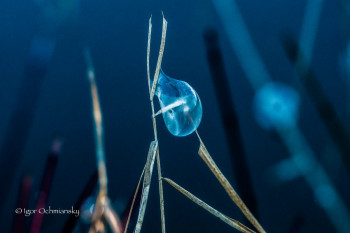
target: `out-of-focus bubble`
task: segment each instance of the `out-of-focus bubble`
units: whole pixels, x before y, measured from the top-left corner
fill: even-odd
[[[83,204],[80,211],[80,219],[85,223],[90,224],[92,221],[92,219],[95,207],[96,199],[94,196],[91,196],[86,199]]]
[[[253,105],[256,119],[259,124],[264,128],[269,129],[277,128],[281,129],[285,128],[294,127],[297,123],[299,112],[299,105],[300,99],[298,93],[294,89],[287,85],[280,83],[274,82],[270,82],[262,87],[256,94]]]

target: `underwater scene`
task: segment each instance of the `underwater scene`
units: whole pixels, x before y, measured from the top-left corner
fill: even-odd
[[[263,1],[251,0],[147,0],[143,1],[91,0],[0,0],[0,233],[172,233],[224,233],[228,232],[261,233],[300,233],[313,232],[350,233],[350,0]]]

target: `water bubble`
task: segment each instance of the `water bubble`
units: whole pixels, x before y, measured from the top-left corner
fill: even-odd
[[[264,128],[270,129],[275,128],[283,128],[294,127],[297,121],[299,112],[299,95],[294,89],[287,85],[281,83],[271,82],[262,87],[256,94],[254,101],[254,106],[255,116],[258,123]]]
[[[202,107],[200,99],[198,95],[194,89],[187,83],[183,81],[178,80],[168,77],[161,69],[159,76],[157,86],[155,93],[158,97],[161,108],[161,110],[166,126],[170,133],[176,136],[180,137],[189,135],[197,129],[201,121],[202,115]]]

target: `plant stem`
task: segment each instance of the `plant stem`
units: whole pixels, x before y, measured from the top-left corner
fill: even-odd
[[[197,131],[196,132],[196,133],[200,142],[200,146],[198,154],[199,154],[202,159],[207,165],[228,194],[233,201],[240,209],[245,216],[260,233],[265,233],[265,231],[242,200],[232,186],[227,179],[223,174],[212,158],[206,148]]]
[[[232,227],[242,232],[247,233],[254,233],[254,231],[250,229],[241,223],[226,216],[217,210],[207,204],[177,184],[173,181],[167,178],[163,178],[163,180],[170,184],[172,186],[177,190],[188,198],[195,203],[223,221]]]

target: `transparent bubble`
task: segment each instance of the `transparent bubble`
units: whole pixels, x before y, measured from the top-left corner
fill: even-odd
[[[287,85],[281,83],[271,82],[262,87],[256,94],[254,101],[254,106],[255,116],[257,121],[262,127],[267,129],[278,128],[283,128],[294,127],[298,119],[299,111],[299,102],[300,102],[298,93],[294,89]]]
[[[201,121],[202,115],[202,107],[200,99],[198,95],[194,89],[186,82],[170,78],[161,70],[160,72],[156,90],[155,93],[158,97],[162,112],[163,118],[165,122],[166,126],[170,133],[176,136],[180,137],[189,135],[197,129]]]

